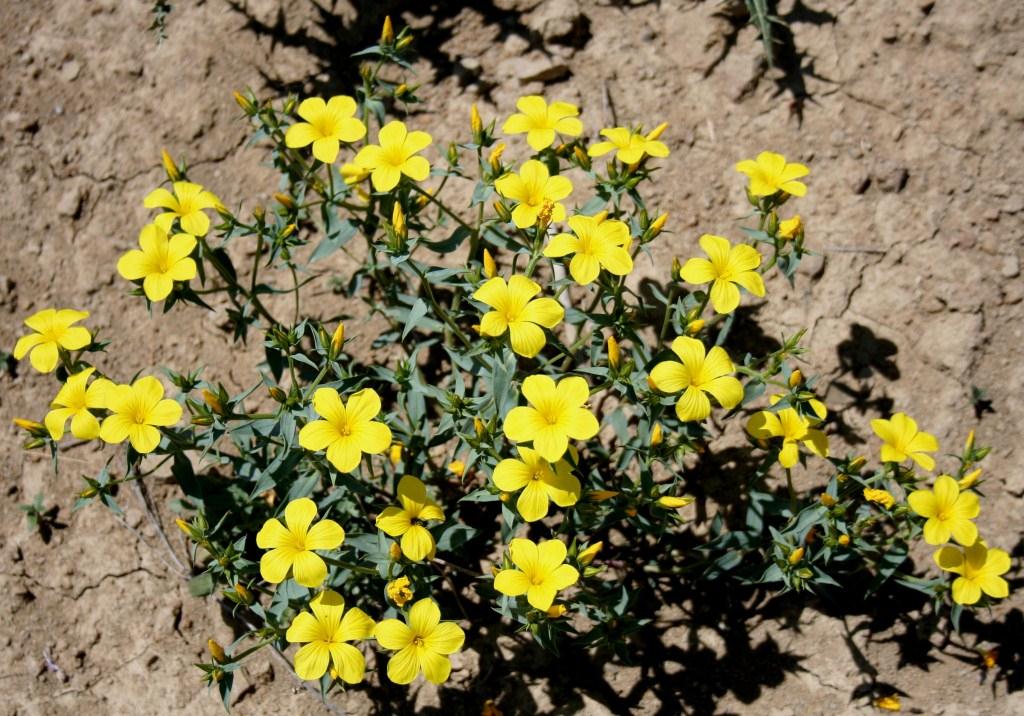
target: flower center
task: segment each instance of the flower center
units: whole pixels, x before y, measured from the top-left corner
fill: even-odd
[[[542,586],[545,580],[544,580],[543,576],[538,573],[535,573],[530,576],[530,583],[534,586]]]
[[[412,641],[412,645],[416,647],[423,647],[425,644],[423,637],[417,634]]]
[[[382,158],[385,163],[400,169],[405,163],[408,158],[402,145],[394,145],[383,149]]]

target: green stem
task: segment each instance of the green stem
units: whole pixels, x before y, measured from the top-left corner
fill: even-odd
[[[441,210],[457,222],[462,227],[474,235],[474,229],[460,217],[432,194],[415,184],[411,184],[412,189],[426,198],[429,202],[434,204]]]

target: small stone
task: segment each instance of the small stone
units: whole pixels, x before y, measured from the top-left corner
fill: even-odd
[[[881,190],[886,193],[900,193],[904,188],[909,178],[909,170],[905,167],[892,165],[886,162],[877,166],[874,173],[874,179]]]
[[[543,38],[546,43],[554,43],[582,47],[589,38],[589,20],[583,13],[579,0],[547,0],[525,18],[527,26]]]
[[[851,183],[851,187],[854,193],[858,195],[864,194],[870,186],[871,182],[871,177],[865,173],[863,173],[855,177]]]
[[[1004,213],[1011,214],[1015,214],[1024,211],[1024,195],[1017,195],[1007,198],[1001,209]]]
[[[978,71],[982,71],[986,67],[988,59],[988,52],[986,48],[983,47],[976,50],[971,56],[971,62],[974,68]]]
[[[824,274],[826,267],[826,257],[822,254],[808,254],[801,258],[797,271],[799,273],[813,279],[818,279]]]
[[[81,69],[81,65],[77,60],[71,59],[62,64],[58,72],[60,79],[66,82],[72,82],[80,76]]]
[[[1018,254],[1010,254],[1005,256],[1000,269],[1001,275],[1005,278],[1016,278],[1020,273],[1020,268]]]
[[[58,203],[56,208],[59,215],[76,219],[80,216],[81,210],[86,194],[84,187],[78,185],[70,188],[62,197]]]
[[[518,79],[522,85],[532,82],[551,82],[564,78],[570,74],[569,66],[565,63],[549,57],[538,51],[519,57],[511,57],[498,64],[497,71],[499,76]]]

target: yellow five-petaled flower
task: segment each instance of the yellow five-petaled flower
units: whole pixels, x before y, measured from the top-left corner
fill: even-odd
[[[939,447],[937,440],[933,435],[918,430],[917,423],[904,413],[898,412],[889,419],[872,419],[871,424],[874,433],[884,441],[881,450],[881,460],[885,462],[904,462],[908,457],[927,471],[935,468],[935,460],[926,453],[936,451]]]
[[[299,443],[304,448],[315,451],[326,450],[328,461],[341,472],[350,472],[358,466],[363,453],[378,454],[388,449],[392,438],[391,430],[384,424],[374,420],[381,410],[381,400],[375,390],[369,388],[361,390],[351,396],[347,405],[343,403],[337,391],[332,388],[319,388],[313,396],[313,409],[324,419],[312,421],[302,428],[299,435]]]
[[[736,170],[749,177],[749,192],[754,196],[761,197],[770,196],[780,192],[799,197],[806,195],[806,185],[796,180],[809,174],[809,169],[804,165],[796,163],[787,163],[783,155],[765,150],[759,154],[755,160],[743,160],[736,164]]]
[[[534,450],[517,445],[520,459],[504,459],[495,467],[492,478],[498,489],[511,493],[522,490],[516,503],[518,511],[525,521],[532,522],[547,517],[550,501],[562,507],[574,506],[580,497],[581,487],[580,481],[571,474],[571,467],[566,460],[559,460],[553,465],[544,459]]]
[[[127,439],[136,451],[143,454],[151,452],[159,445],[161,435],[158,428],[174,425],[181,418],[182,408],[176,401],[164,398],[164,388],[158,380],[151,376],[145,376],[128,385],[111,385],[105,391],[105,407],[112,413],[102,421],[99,436],[106,443],[117,444]]]
[[[980,599],[983,592],[992,598],[1005,598],[1009,593],[1008,583],[1001,575],[1005,574],[1011,566],[1010,556],[1006,551],[996,548],[988,548],[984,540],[978,540],[972,545],[963,549],[950,545],[946,545],[935,552],[933,558],[937,565],[943,570],[960,575],[952,584],[952,597],[956,603],[966,605],[976,604]]]
[[[374,631],[375,638],[382,648],[396,651],[389,661],[387,671],[389,679],[396,684],[410,684],[421,671],[428,681],[439,685],[447,680],[451,671],[449,655],[461,649],[465,638],[463,630],[454,622],[440,622],[441,611],[433,599],[426,598],[418,601],[411,607],[406,618],[407,624],[397,619],[387,619],[378,623]]]
[[[16,360],[22,360],[28,353],[32,367],[42,373],[52,372],[58,366],[60,349],[71,351],[87,347],[92,341],[92,336],[86,328],[72,325],[88,317],[90,312],[67,309],[44,309],[25,319],[23,323],[35,332],[19,338],[14,348],[13,355]]]
[[[106,407],[106,392],[115,384],[104,378],[98,378],[87,386],[88,377],[96,370],[92,366],[69,377],[52,402],[51,409],[45,417],[44,421],[51,438],[57,442],[64,434],[66,421],[71,418],[71,432],[77,439],[90,440],[99,436],[100,430],[99,420],[89,411]]]
[[[533,298],[541,291],[541,287],[529,278],[519,274],[511,276],[507,284],[502,277],[495,277],[488,280],[473,294],[473,298],[486,304],[493,309],[483,315],[480,326],[481,335],[497,337],[508,331],[513,351],[519,355],[529,358],[536,356],[547,342],[541,326],[553,329],[564,317],[564,309],[557,301],[549,297]]]
[[[977,517],[980,511],[978,496],[972,492],[962,492],[956,480],[948,475],[941,475],[936,480],[932,490],[916,490],[907,497],[908,503],[913,511],[927,519],[923,529],[924,540],[929,544],[938,545],[946,543],[951,537],[964,546],[972,546],[978,540],[978,529],[971,519]]]
[[[140,250],[132,249],[122,255],[117,264],[117,269],[121,276],[132,281],[142,279],[145,295],[152,301],[159,301],[165,299],[173,289],[175,281],[188,281],[195,277],[197,272],[196,263],[190,256],[197,243],[195,236],[185,233],[179,233],[169,237],[166,231],[155,224],[150,224],[143,227],[139,236]]]
[[[509,556],[516,568],[499,570],[495,577],[494,586],[497,591],[512,597],[526,595],[528,603],[536,609],[547,610],[552,604],[558,592],[576,583],[579,577],[578,569],[564,563],[568,552],[563,542],[556,539],[544,541],[538,544],[523,538],[515,538],[510,541]]]
[[[174,220],[178,219],[182,231],[193,236],[206,236],[211,222],[203,210],[221,207],[221,201],[212,193],[205,190],[201,185],[185,181],[173,182],[173,193],[162,187],[154,190],[145,197],[143,205],[147,208],[164,208],[168,210],[155,218],[154,223],[168,235],[171,231]]]
[[[311,612],[300,612],[292,622],[285,635],[287,642],[304,644],[295,655],[295,672],[302,680],[317,680],[325,674],[329,665],[333,667],[333,672],[344,682],[354,684],[362,681],[365,671],[365,660],[363,654],[355,647],[347,642],[371,638],[375,625],[374,621],[359,608],[354,607],[346,611],[343,596],[332,590],[324,590],[310,601]]]
[[[568,223],[574,234],[562,233],[553,237],[544,251],[544,256],[556,258],[573,254],[569,267],[570,274],[578,284],[587,285],[596,280],[602,268],[615,276],[625,276],[633,270],[633,261],[627,249],[631,240],[629,228],[623,221],[605,220],[603,216],[594,217],[579,215],[568,217]]]
[[[371,181],[375,190],[382,192],[389,191],[398,185],[403,174],[414,181],[424,181],[430,174],[430,165],[427,159],[416,154],[432,144],[432,138],[428,133],[421,131],[408,131],[404,122],[393,120],[382,127],[378,133],[378,145],[370,144],[361,149],[354,159],[355,164],[371,172]]]
[[[762,276],[755,271],[762,259],[760,252],[745,243],[733,246],[723,237],[706,234],[700,237],[699,243],[710,259],[690,258],[679,272],[682,280],[695,284],[711,283],[710,298],[712,306],[717,313],[728,314],[736,309],[740,301],[740,293],[736,285],[741,286],[755,296],[762,297],[766,294]]]
[[[389,506],[376,518],[376,526],[390,536],[401,537],[401,552],[412,561],[417,562],[428,557],[432,559],[435,551],[435,542],[432,534],[419,522],[444,520],[444,514],[439,505],[428,497],[424,483],[414,476],[405,475],[400,481],[398,487],[398,499],[401,506]]]
[[[799,443],[803,443],[808,450],[822,457],[828,457],[828,438],[822,431],[813,427],[809,419],[800,415],[792,406],[774,412],[760,411],[751,416],[747,424],[747,431],[754,437],[760,439],[782,438],[783,443],[778,458],[781,466],[788,469],[794,466],[799,459]]]
[[[503,426],[504,433],[510,440],[519,443],[532,441],[533,449],[552,464],[562,458],[569,446],[569,439],[586,440],[597,434],[600,428],[597,418],[585,407],[589,397],[589,386],[584,378],[575,376],[563,378],[557,383],[547,375],[530,375],[522,383],[522,394],[531,405],[515,407],[506,415]]]
[[[366,126],[354,116],[357,109],[356,102],[349,96],[332,96],[326,103],[322,98],[314,97],[303,100],[298,107],[297,114],[306,121],[293,124],[287,131],[285,138],[286,144],[289,148],[300,148],[312,144],[313,157],[326,164],[331,164],[336,160],[340,147],[340,142],[352,143],[366,135]]]
[[[268,582],[274,584],[284,582],[290,570],[296,582],[304,587],[315,588],[322,584],[327,575],[327,564],[313,550],[333,550],[341,546],[345,537],[344,529],[334,520],[325,519],[310,527],[317,514],[316,504],[310,498],[300,498],[289,502],[284,511],[285,526],[276,518],[267,519],[256,537],[257,546],[268,551],[260,559],[260,574]]]
[[[518,203],[512,212],[512,220],[517,227],[524,229],[532,227],[543,217],[547,223],[564,221],[566,216],[566,209],[560,201],[571,194],[573,187],[569,179],[561,176],[551,176],[546,165],[538,160],[528,160],[521,166],[518,174],[509,173],[495,180],[495,188],[502,196]]]
[[[704,345],[700,340],[685,336],[676,338],[670,347],[680,361],[661,361],[650,372],[650,380],[656,390],[670,394],[684,392],[674,407],[680,421],[698,421],[707,418],[711,411],[711,404],[707,394],[712,395],[723,408],[731,409],[742,401],[744,391],[741,382],[731,375],[734,370],[733,364],[725,350],[717,345],[706,352]]]
[[[583,130],[582,124],[578,118],[579,112],[578,108],[568,103],[557,101],[548,105],[544,98],[538,95],[529,95],[519,98],[516,105],[520,112],[512,114],[503,125],[502,131],[507,134],[517,134],[526,133],[529,146],[535,151],[540,151],[552,145],[555,140],[556,133],[571,137],[579,136]]]
[[[647,135],[623,127],[604,128],[599,133],[608,140],[599,142],[588,148],[588,155],[592,157],[602,156],[612,151],[616,151],[616,159],[628,165],[638,163],[645,155],[653,157],[669,157],[669,150],[667,146],[653,137],[654,131]]]

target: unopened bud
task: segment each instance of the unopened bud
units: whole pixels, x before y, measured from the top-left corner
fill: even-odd
[[[837,542],[840,546],[845,547],[849,545],[851,541],[850,535],[846,534],[841,534],[838,538]]]
[[[650,446],[653,448],[658,447],[663,441],[663,430],[660,423],[655,423],[651,430],[650,439]]]
[[[180,180],[182,175],[179,169],[166,149],[161,149],[161,160],[166,173],[171,182]]]
[[[673,280],[681,278],[682,265],[677,257],[673,257],[671,268],[671,276]]]
[[[567,610],[564,604],[552,604],[546,611],[547,616],[551,618],[559,618],[565,614]]]
[[[666,495],[658,498],[657,503],[661,506],[666,508],[673,509],[684,507],[692,503],[696,499],[691,496],[687,496],[679,497]]]
[[[971,429],[968,434],[965,443],[964,448],[965,452],[969,452],[973,449],[975,442],[975,430]]]
[[[831,495],[827,493],[820,493],[819,500],[822,505],[828,508],[833,507],[837,502],[835,498]]]
[[[617,491],[603,490],[594,490],[587,493],[587,497],[590,501],[597,502],[602,502],[617,496],[621,493]]]
[[[502,165],[501,162],[501,158],[507,146],[505,142],[499,142],[491,149],[487,160],[491,167],[495,172],[500,171]]]
[[[214,421],[211,417],[202,415],[197,415],[192,418],[190,422],[193,425],[202,427],[206,427],[212,425]]]
[[[626,515],[630,517],[635,517],[638,512],[635,506],[630,506],[625,509]]]
[[[276,386],[271,386],[268,388],[268,392],[272,399],[278,402],[283,404],[287,399],[287,395],[280,387]]]
[[[176,518],[175,523],[180,530],[187,536],[191,539],[193,534],[192,528],[190,524],[181,518]]]
[[[472,103],[470,111],[470,125],[475,141],[479,141],[480,136],[482,133],[483,127],[481,118],[476,104]]]
[[[789,219],[781,221],[778,226],[778,236],[786,240],[796,239],[802,236],[804,231],[802,221],[800,215],[796,215]]]
[[[214,661],[218,663],[226,663],[227,659],[224,649],[215,639],[209,639],[207,643],[208,649]]]
[[[702,319],[696,319],[689,322],[688,323],[685,329],[687,334],[692,336],[697,334],[703,329],[705,325],[705,321]]]
[[[395,233],[399,238],[404,240],[408,235],[405,215],[400,204],[397,200],[394,204],[392,214],[392,225]]]
[[[232,94],[234,99],[238,105],[247,115],[251,115],[254,111],[254,106],[250,100],[238,91],[234,91]]]
[[[603,549],[603,541],[598,541],[580,552],[577,556],[578,562],[582,565],[589,565]]]
[[[264,222],[265,214],[265,210],[262,205],[258,205],[252,209],[253,217],[260,223]]]
[[[790,389],[795,389],[801,385],[803,378],[802,373],[799,369],[795,369],[791,374],[788,382]]]
[[[391,445],[389,452],[389,458],[393,466],[397,466],[402,460],[402,443],[395,443]]]
[[[295,232],[297,228],[296,224],[290,223],[283,229],[279,235],[279,238],[282,239],[287,238]]]
[[[463,461],[459,460],[454,460],[448,464],[448,470],[454,474],[459,477],[463,476],[465,472],[465,465]]]
[[[397,542],[392,542],[389,547],[389,555],[392,561],[398,561],[402,556],[402,552],[401,548]]]
[[[866,463],[866,458],[862,456],[858,456],[849,462],[848,468],[852,472],[856,472],[860,470]]]
[[[385,46],[393,44],[395,37],[391,18],[388,14],[384,20],[380,37],[380,44]]]
[[[294,110],[297,104],[297,98],[294,96],[289,96],[285,101],[283,105],[282,110],[284,114],[291,114]]]
[[[590,169],[592,164],[591,159],[587,153],[583,149],[583,148],[578,145],[574,147],[573,152],[574,156],[580,167],[586,171]]]
[[[218,395],[207,389],[202,389],[202,396],[205,403],[216,413],[222,416],[226,414],[225,408]]]
[[[667,213],[662,213],[652,222],[648,228],[647,235],[648,233],[648,239],[652,239],[661,233],[667,221],[669,214]],[[674,274],[678,274],[678,270],[674,270]]]
[[[621,358],[620,348],[618,342],[614,336],[608,336],[606,341],[608,358],[609,364],[613,370],[617,370],[620,364]]]
[[[658,139],[662,134],[668,126],[668,122],[663,122],[646,135],[646,140],[652,141]]]
[[[91,486],[79,493],[79,497],[83,499],[90,499],[96,496],[100,492],[95,486]]]
[[[254,601],[252,593],[245,586],[240,583],[236,583],[234,586],[235,593],[242,602],[246,604],[250,604]]]
[[[982,468],[978,468],[966,475],[958,481],[958,485],[961,490],[969,489],[978,479],[982,473],[983,469]]]
[[[446,155],[448,163],[453,166],[458,165],[459,161],[459,150],[457,145],[453,142],[454,143],[449,143]]]
[[[48,435],[48,431],[44,425],[36,421],[20,418],[13,418],[13,424],[35,437],[44,437]]]
[[[511,213],[507,207],[500,201],[496,201],[493,205],[496,212],[503,222],[507,222],[511,220]]]
[[[799,547],[792,551],[789,556],[788,559],[790,565],[795,565],[800,562],[803,558],[805,551],[804,547]]]
[[[486,247],[483,251],[483,273],[485,277],[489,279],[494,277],[497,272],[496,264],[494,258]]]
[[[397,86],[394,91],[393,95],[397,99],[402,97],[409,92],[409,88],[407,84],[403,83]]]
[[[274,199],[286,209],[291,210],[295,208],[295,203],[292,197],[284,193],[278,192],[273,195]]]
[[[344,323],[339,323],[334,332],[331,338],[330,345],[330,354],[332,359],[338,356],[341,352],[344,343],[345,333],[345,328]]]
[[[411,35],[406,35],[397,42],[395,46],[397,50],[401,50],[405,49],[409,45],[410,45],[413,39]]]

